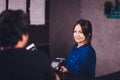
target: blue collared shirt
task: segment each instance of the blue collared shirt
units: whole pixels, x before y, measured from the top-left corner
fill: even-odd
[[[66,68],[68,69],[68,73],[75,76],[84,76],[95,77],[95,73],[96,59],[96,52],[95,51],[90,44],[86,44],[82,46],[78,48],[77,49],[77,45],[74,45],[71,50],[71,51],[68,56],[66,62]]]

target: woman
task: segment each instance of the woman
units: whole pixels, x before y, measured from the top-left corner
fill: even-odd
[[[92,46],[91,47],[92,31],[92,27],[91,23],[87,20],[83,19],[81,19],[74,25],[73,30],[73,35],[75,43],[71,50],[71,51],[68,56],[66,60],[66,66],[62,66],[61,69],[62,72],[66,72],[67,73],[69,78],[68,80],[94,80],[95,76],[95,72],[96,60],[96,53]]]

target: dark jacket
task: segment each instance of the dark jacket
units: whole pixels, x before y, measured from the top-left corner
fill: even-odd
[[[50,66],[50,61],[47,55],[41,51],[39,50],[32,51],[23,49],[9,49],[11,50],[0,51],[0,80],[55,80],[54,72],[52,70]]]

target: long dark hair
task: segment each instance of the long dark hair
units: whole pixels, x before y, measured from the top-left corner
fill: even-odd
[[[73,28],[73,32],[76,25],[80,25],[82,29],[82,31],[85,36],[87,43],[91,44],[92,34],[92,25],[90,21],[89,20],[81,19],[77,21]]]

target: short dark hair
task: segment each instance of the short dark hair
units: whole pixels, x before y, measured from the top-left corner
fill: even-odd
[[[90,21],[89,20],[81,19],[77,21],[73,28],[74,31],[75,26],[79,24],[81,26],[83,34],[85,35],[87,42],[88,43],[92,44],[91,43],[92,35],[92,25]]]
[[[28,26],[30,25],[30,21],[29,18],[25,12],[21,10],[7,10],[3,11],[0,15],[0,46],[4,47],[8,46],[12,46],[11,47],[16,45],[18,41],[22,39],[22,34],[27,34],[28,32]]]

